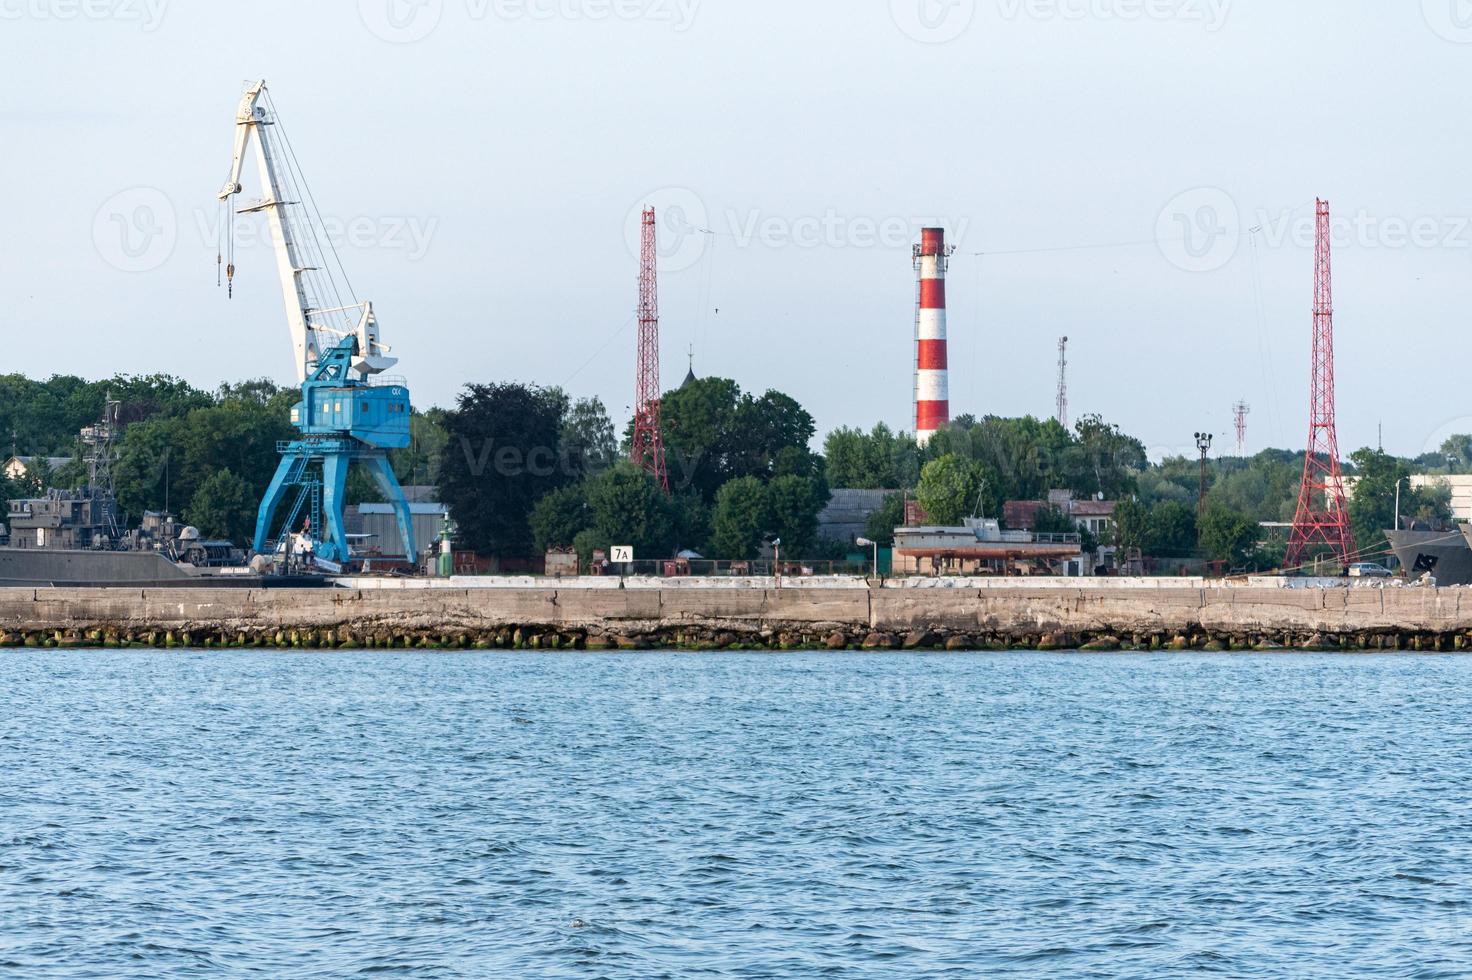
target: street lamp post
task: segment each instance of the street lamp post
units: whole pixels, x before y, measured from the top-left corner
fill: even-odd
[[[1199,432],[1195,434],[1197,447],[1200,453],[1199,495],[1198,500],[1198,518],[1197,527],[1199,544],[1202,526],[1206,513],[1207,463],[1213,437],[1208,433]]]
[[[872,576],[877,579],[878,577],[878,560],[877,556],[878,550],[878,542],[865,538],[861,537],[856,539],[856,544],[860,547],[873,547],[873,569]]]
[[[774,538],[772,543],[774,550],[774,567],[775,585],[777,590],[781,590],[781,575],[780,552],[781,538]]]

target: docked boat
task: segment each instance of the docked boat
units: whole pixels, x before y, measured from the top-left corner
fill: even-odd
[[[163,512],[146,512],[137,528],[127,530],[112,486],[111,467],[120,403],[108,399],[101,421],[82,430],[81,436],[88,449],[88,483],[79,489],[52,488],[36,498],[9,500],[5,526],[0,526],[0,587],[244,587],[248,588],[297,587],[327,584],[321,576],[284,576],[267,574],[247,566],[245,554],[231,542],[205,539],[198,530]]]
[[[1407,577],[1413,580],[1430,573],[1438,586],[1472,585],[1472,539],[1468,538],[1469,525],[1464,525],[1459,529],[1444,531],[1418,530],[1388,530],[1384,532]]]

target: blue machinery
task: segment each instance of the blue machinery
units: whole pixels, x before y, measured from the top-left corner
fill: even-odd
[[[409,446],[411,409],[408,389],[401,384],[373,384],[350,377],[357,341],[348,337],[323,357],[313,374],[302,385],[302,400],[292,410],[292,420],[304,438],[277,445],[283,457],[258,512],[253,548],[257,554],[276,554],[292,530],[304,527],[316,535],[315,557],[340,565],[352,560],[343,518],[345,488],[350,466],[355,463],[365,468],[386,500],[393,506],[401,541],[405,543],[406,557],[413,562],[416,550],[410,509],[388,459],[387,450]],[[273,516],[288,497],[292,501],[278,532],[273,534]]]
[[[262,81],[249,82],[238,106],[231,174],[218,196],[223,210],[241,190],[242,169],[253,141],[264,196],[239,210],[239,214],[265,213],[271,234],[302,396],[291,415],[302,438],[278,445],[282,458],[258,512],[253,548],[256,554],[273,556],[292,549],[292,538],[302,535],[302,548],[320,561],[341,567],[353,559],[343,519],[348,472],[353,464],[364,467],[394,511],[408,561],[418,558],[408,503],[389,463],[388,451],[410,445],[411,415],[409,393],[404,383],[381,375],[397,362],[381,339],[371,301],[357,301]],[[234,258],[234,215],[221,222],[221,254],[217,259],[233,294]],[[274,521],[283,504],[288,504],[283,521]]]

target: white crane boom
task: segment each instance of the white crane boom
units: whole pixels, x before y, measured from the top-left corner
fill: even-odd
[[[240,209],[237,213],[265,212],[270,227],[289,328],[293,342],[298,383],[306,380],[323,351],[351,333],[359,339],[353,367],[365,376],[382,372],[397,363],[381,340],[371,301],[330,307],[313,294],[306,272],[326,271],[305,263],[303,253],[307,242],[299,236],[312,230],[296,228],[289,208],[302,202],[286,200],[284,188],[292,180],[273,128],[277,122],[260,101],[267,90],[264,80],[249,83],[238,107],[231,174],[218,196],[223,203],[242,191],[240,179],[253,132],[263,198]],[[300,213],[304,221],[310,220],[304,207]]]

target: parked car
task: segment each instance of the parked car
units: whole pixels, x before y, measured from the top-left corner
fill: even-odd
[[[1393,573],[1382,565],[1375,563],[1356,563],[1349,566],[1349,576],[1354,577],[1391,577]]]

